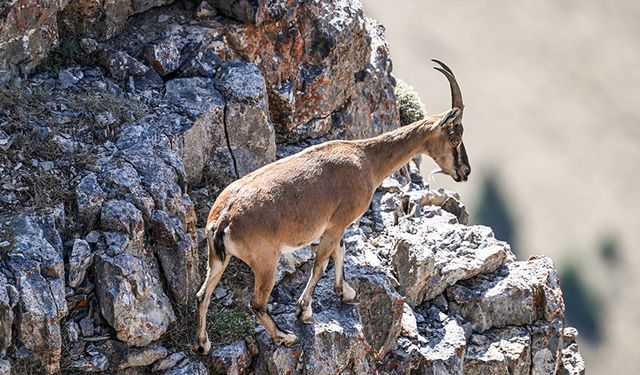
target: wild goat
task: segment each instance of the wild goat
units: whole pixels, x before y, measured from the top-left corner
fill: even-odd
[[[208,267],[205,281],[197,294],[198,308],[197,347],[199,352],[207,354],[211,347],[206,330],[206,317],[211,296],[232,256],[238,257],[252,269],[255,277],[254,293],[250,305],[252,311],[276,344],[291,345],[297,340],[296,336],[279,328],[268,312],[267,302],[276,280],[276,270],[281,254],[303,247],[319,239],[312,273],[304,290],[297,302],[299,319],[308,323],[312,315],[311,302],[315,287],[325,270],[331,256],[335,267],[335,290],[345,303],[356,299],[356,293],[344,279],[343,266],[345,254],[341,241],[345,228],[366,211],[376,188],[386,177],[398,169],[414,156],[421,153],[431,156],[440,168],[432,173],[444,172],[457,181],[466,181],[470,173],[470,167],[462,139],[463,127],[461,122],[464,108],[460,89],[452,72],[443,62],[432,60],[441,67],[433,67],[443,73],[451,84],[452,108],[445,112],[369,139],[346,141],[331,141],[313,147],[265,166],[230,184],[219,196],[210,211],[206,227],[208,246]]]

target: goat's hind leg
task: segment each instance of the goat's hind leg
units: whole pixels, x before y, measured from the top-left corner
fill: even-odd
[[[274,258],[276,262],[270,262],[263,259],[259,266],[255,265],[250,265],[254,273],[255,279],[254,294],[251,301],[251,310],[255,315],[259,323],[263,325],[275,344],[290,346],[297,341],[297,337],[292,333],[281,329],[272,318],[268,311],[268,300],[276,280],[276,270],[278,258]]]
[[[206,329],[206,318],[211,296],[229,262],[231,257],[227,256],[225,261],[221,261],[210,252],[209,253],[209,261],[207,269],[206,279],[196,295],[198,307],[198,312],[197,333],[196,340],[198,353],[206,355],[210,351],[211,345]]]
[[[341,239],[340,244],[332,254],[332,258],[334,263],[335,271],[335,291],[341,298],[344,303],[348,303],[353,302],[356,298],[356,292],[348,284],[344,279],[344,266],[345,250],[343,241]]]

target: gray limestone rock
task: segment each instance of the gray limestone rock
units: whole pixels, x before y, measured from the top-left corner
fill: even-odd
[[[216,348],[210,354],[211,360],[217,373],[224,373],[230,375],[237,375],[244,374],[245,372],[251,364],[251,356],[243,339],[233,343]]]
[[[282,17],[285,12],[284,7],[297,5],[290,2],[282,0],[273,0],[269,1],[261,0],[257,1],[245,0],[211,0],[207,2],[214,6],[228,16],[248,24],[259,25],[266,21],[273,21]]]
[[[530,373],[531,365],[531,338],[527,329],[522,327],[511,326],[487,331],[482,334],[473,334],[470,338],[466,350],[464,364],[464,373],[469,375],[476,374],[480,375],[503,374],[526,375]]]
[[[265,80],[260,71],[254,64],[238,61],[230,63],[221,66],[216,81],[216,86],[226,99],[226,103],[224,119],[228,140],[238,175],[242,176],[266,164],[275,160],[275,132],[269,116],[268,101]]]
[[[63,30],[68,34],[81,37],[90,37],[103,41],[111,38],[117,35],[124,28],[127,23],[129,16],[143,12],[153,7],[170,4],[174,0],[124,0],[122,1],[110,1],[98,2],[72,1],[61,13],[61,19],[60,23]]]
[[[472,279],[463,281],[447,289],[447,296],[450,302],[449,309],[471,323],[473,328],[477,332],[483,332],[493,327],[504,327],[510,325],[520,325],[531,324],[539,319],[546,322],[552,322],[564,314],[564,306],[556,272],[550,259],[545,257],[531,259],[525,262],[514,262],[506,265],[491,275],[482,275]]]
[[[176,319],[170,301],[164,292],[158,276],[160,271],[151,259],[140,258],[126,253],[120,253],[115,255],[99,254],[95,260],[96,276],[96,292],[99,300],[102,315],[115,331],[119,339],[131,345],[138,346],[144,346],[157,339],[166,331],[170,323]]]
[[[97,177],[94,173],[90,173],[83,177],[80,181],[76,188],[76,202],[78,215],[77,216],[79,223],[85,228],[92,228],[95,224],[100,213],[101,207],[106,195],[98,183]]]
[[[122,81],[129,76],[142,76],[150,69],[145,65],[125,52],[111,49],[103,49],[96,52],[96,59],[99,65],[106,69],[115,80]]]
[[[414,374],[414,373],[439,375],[458,374],[463,374],[466,345],[466,337],[464,329],[457,320],[441,313],[435,308],[430,310],[426,317],[426,322],[419,324],[419,334],[416,340],[402,337],[398,340],[398,349],[391,352],[380,361],[377,368],[381,374]]]
[[[11,375],[11,364],[8,360],[4,359],[0,359],[0,375]]]
[[[562,351],[560,374],[565,375],[584,375],[586,370],[585,362],[581,355],[577,344],[574,342],[565,347]]]
[[[58,21],[58,12],[67,6],[69,0],[19,1],[7,0],[0,4],[0,55],[0,87],[12,79],[30,73],[59,43]]]
[[[103,206],[101,217],[101,228],[106,231],[117,232],[123,233],[127,235],[130,241],[132,250],[136,248],[139,252],[144,246],[145,227],[141,211],[137,209],[134,205],[126,201],[116,200],[109,200]]]
[[[15,235],[12,248],[4,257],[7,269],[13,276],[13,280],[18,296],[17,320],[16,330],[18,339],[28,350],[35,354],[47,373],[58,372],[62,341],[60,321],[68,313],[65,299],[64,278],[64,268],[61,254],[44,238],[45,233],[35,222],[25,215],[21,215],[12,220],[11,225]]]
[[[150,217],[149,225],[152,235],[155,240],[153,251],[157,254],[165,276],[169,280],[168,284],[171,295],[174,300],[180,303],[186,303],[197,287],[195,283],[197,276],[197,266],[198,256],[197,249],[191,235],[185,232],[183,225],[177,217],[170,217],[165,211],[155,210]]]
[[[392,265],[399,284],[397,289],[406,299],[410,306],[415,306],[421,303],[427,291],[426,287],[428,282],[433,276],[435,265],[435,257],[433,252],[430,248],[419,243],[414,245],[410,242],[414,237],[408,236],[398,240],[392,252]]]
[[[166,357],[168,353],[166,348],[154,344],[148,346],[143,348],[130,348],[127,352],[124,359],[118,364],[117,368],[120,370],[133,367],[141,367],[150,365],[157,361]]]
[[[159,360],[153,365],[152,370],[154,372],[158,372],[167,370],[177,365],[181,361],[185,358],[185,354],[182,352],[176,352],[178,353],[173,353],[165,358]]]
[[[214,86],[213,81],[209,79],[196,77],[197,78],[181,78],[172,80],[167,83],[165,98],[171,103],[180,107],[194,120],[191,124],[180,129],[176,138],[172,143],[172,147],[183,161],[188,183],[195,184],[200,181],[206,168],[216,166],[212,169],[219,170],[221,174],[236,178],[232,157],[228,148],[224,120],[224,114],[225,102],[223,97]]]
[[[177,70],[181,64],[181,53],[176,41],[173,37],[168,37],[155,42],[144,49],[144,55],[147,62],[150,65],[155,69],[158,74],[164,76]]]
[[[86,337],[91,337],[94,335],[95,331],[95,325],[93,319],[90,317],[86,317],[82,319],[81,319],[79,323],[79,326],[83,336]]]
[[[58,72],[58,83],[61,88],[65,89],[70,87],[74,85],[84,77],[84,74],[81,68],[68,68],[62,70]]]
[[[531,369],[531,373],[535,375],[540,375],[550,373],[557,373],[561,366],[563,343],[563,331],[564,323],[563,314],[550,321],[545,321],[545,319],[540,319],[528,327],[531,338],[531,356],[532,360]],[[538,306],[541,310],[545,307]]]
[[[8,282],[5,276],[0,271],[0,359],[6,355],[6,351],[11,344],[12,336],[12,326],[14,318],[13,308],[7,288]]]
[[[195,51],[179,69],[178,74],[181,77],[196,77],[215,78],[218,69],[222,63],[221,58],[215,54],[215,51],[207,45],[201,44],[195,50]],[[202,1],[201,5],[203,4],[207,4],[207,1]]]
[[[164,371],[164,375],[210,375],[205,365],[200,361],[196,359],[190,358],[185,358],[179,365],[172,368],[165,372]]]
[[[358,310],[362,320],[363,329],[366,340],[372,351],[374,358],[381,358],[394,347],[402,328],[402,323],[404,300],[394,289],[386,276],[380,272],[373,272],[362,266],[354,267],[345,267],[351,276],[352,287],[357,291],[359,301]]]
[[[148,192],[142,186],[140,176],[133,166],[128,163],[109,163],[103,170],[100,176],[101,183],[110,196],[117,197],[124,199],[129,199],[135,206],[138,210],[142,211],[143,215],[148,217],[153,209],[155,204]]]
[[[93,255],[90,247],[87,241],[78,239],[75,239],[72,250],[68,260],[69,268],[69,272],[67,285],[75,288],[79,286],[84,280],[87,269],[93,264]]]

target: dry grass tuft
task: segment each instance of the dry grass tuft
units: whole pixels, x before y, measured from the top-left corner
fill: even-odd
[[[78,174],[94,165],[97,159],[98,148],[107,140],[115,141],[119,135],[120,129],[124,123],[131,122],[143,116],[147,108],[142,103],[110,91],[91,92],[81,88],[57,92],[49,83],[36,86],[25,85],[15,88],[0,88],[0,129],[12,138],[12,144],[6,151],[0,150],[1,175],[0,188],[12,192],[15,196],[15,202],[0,202],[0,209],[6,212],[18,212],[31,209],[40,209],[63,203],[68,206],[73,203],[74,179]],[[80,146],[73,153],[65,152],[55,140],[61,133]],[[114,117],[112,121],[99,121],[96,115],[108,112]],[[41,168],[38,162],[49,161],[56,163],[52,169]]]

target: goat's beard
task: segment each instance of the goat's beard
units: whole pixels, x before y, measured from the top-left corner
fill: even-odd
[[[437,174],[441,173],[445,173],[444,172],[441,168],[437,168],[433,170],[428,174],[428,176],[427,180],[430,182],[434,182],[435,180],[434,176]]]

